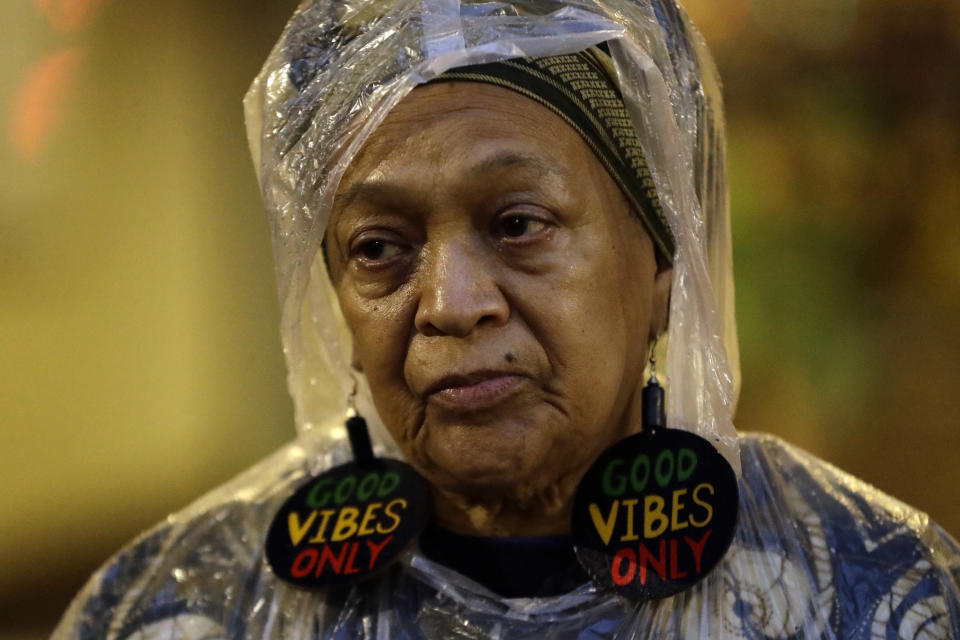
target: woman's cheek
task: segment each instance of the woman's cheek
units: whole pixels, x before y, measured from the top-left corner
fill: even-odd
[[[380,393],[384,397],[381,402],[374,398],[375,404],[385,425],[397,444],[406,452],[412,452],[419,446],[417,436],[420,431],[422,409],[418,409],[416,400],[402,388],[392,387]]]

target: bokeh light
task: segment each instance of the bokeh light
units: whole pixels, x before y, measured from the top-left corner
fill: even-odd
[[[84,49],[80,47],[71,47],[53,53],[25,70],[22,81],[13,93],[10,119],[8,127],[10,143],[18,155],[25,160],[35,160],[39,155],[64,118],[64,114],[76,75],[84,58]]]
[[[683,4],[691,15],[696,17],[695,25],[709,43],[719,43],[735,37],[746,27],[749,15],[750,5],[750,0],[688,0]]]
[[[52,27],[57,30],[63,32],[77,31],[87,26],[104,0],[33,0],[34,5],[47,19]]]

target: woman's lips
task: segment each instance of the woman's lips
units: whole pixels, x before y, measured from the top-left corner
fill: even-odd
[[[524,380],[522,376],[510,374],[498,374],[475,382],[447,385],[431,394],[430,399],[450,408],[464,410],[475,410],[487,408],[494,406],[506,399],[518,390]]]

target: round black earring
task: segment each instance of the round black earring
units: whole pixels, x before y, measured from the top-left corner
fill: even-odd
[[[274,517],[265,540],[265,551],[269,565],[278,578],[302,588],[323,588],[353,584],[387,567],[412,545],[425,527],[430,511],[430,496],[427,483],[411,466],[399,460],[375,457],[366,420],[356,411],[355,400],[357,385],[349,396],[345,426],[354,461],[337,466],[307,480],[283,504]]]
[[[734,536],[739,508],[738,482],[732,467],[709,441],[689,431],[667,427],[665,392],[658,379],[655,354],[651,349],[650,376],[641,393],[641,431],[618,442],[601,454],[582,479],[575,495],[571,527],[577,556],[598,589],[637,601],[667,597],[692,586],[708,574],[724,556]]]

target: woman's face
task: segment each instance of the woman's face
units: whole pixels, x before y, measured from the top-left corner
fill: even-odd
[[[327,235],[328,257],[339,302],[354,339],[354,365],[366,375],[380,416],[410,461],[442,495],[475,504],[508,504],[515,510],[550,511],[562,519],[577,481],[601,451],[639,426],[640,387],[650,338],[665,325],[670,271],[657,272],[653,244],[612,179],[580,136],[552,111],[512,91],[478,83],[444,83],[418,87],[395,108],[368,141],[341,181]],[[471,529],[456,522],[444,523],[456,529]]]

